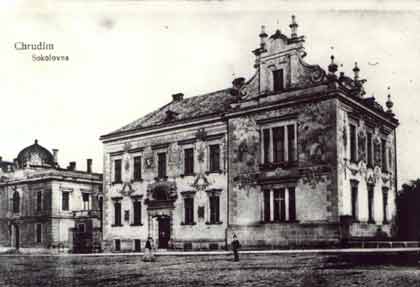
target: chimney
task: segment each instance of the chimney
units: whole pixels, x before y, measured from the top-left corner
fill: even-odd
[[[69,165],[67,169],[73,171],[76,169],[76,162],[75,161],[71,161],[70,163],[69,161]]]
[[[54,162],[57,163],[58,163],[58,151],[60,150],[56,149],[51,150],[53,151]]]
[[[233,88],[236,90],[240,90],[240,89],[244,84],[245,82],[245,78],[241,77],[237,78],[232,81]]]
[[[90,158],[86,160],[87,164],[87,173],[92,173],[92,158],[91,160]]]
[[[2,156],[0,156],[0,164],[2,161]]]
[[[172,96],[173,102],[178,102],[183,100],[184,94],[182,93],[176,93],[178,94],[173,94]]]

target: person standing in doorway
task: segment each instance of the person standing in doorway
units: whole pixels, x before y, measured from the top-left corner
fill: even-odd
[[[239,261],[239,256],[238,251],[241,246],[238,239],[237,238],[236,234],[234,234],[233,237],[233,241],[231,243],[232,248],[234,255],[234,261]]]

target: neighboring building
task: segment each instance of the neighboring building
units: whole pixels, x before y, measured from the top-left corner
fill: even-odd
[[[379,225],[388,235],[395,210],[394,201],[397,182],[396,163],[396,129],[398,122],[391,110],[392,102],[388,99],[386,112],[372,97],[364,97],[363,80],[359,78],[359,68],[355,65],[353,79],[341,74],[337,76],[337,67],[332,56],[327,74],[320,66],[305,64],[304,37],[297,35],[297,25],[293,17],[290,38],[278,30],[270,37],[262,30],[260,35],[261,45],[253,51],[256,57],[254,76],[246,82],[243,78],[234,79],[232,88],[194,97],[183,98],[183,94],[174,94],[170,103],[116,131],[100,137],[104,144],[104,243],[107,250],[138,250],[150,234],[159,248],[221,248],[230,241],[234,232],[243,246],[270,246],[336,243],[343,239],[373,237]]]
[[[60,251],[69,250],[76,252],[90,252],[95,248],[100,249],[101,229],[102,175],[91,171],[91,159],[87,160],[87,171],[77,171],[75,162],[71,162],[67,169],[60,168],[57,162],[57,149],[52,153],[43,147],[35,140],[34,144],[22,150],[13,163],[0,161],[0,213],[0,246],[6,246],[33,251],[52,250],[57,247]]]

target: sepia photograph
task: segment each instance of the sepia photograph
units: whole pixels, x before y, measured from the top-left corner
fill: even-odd
[[[0,132],[0,287],[55,286],[282,286],[298,287],[385,286],[405,287],[420,286],[420,168],[416,162],[420,153],[416,140],[420,138],[420,33],[420,3],[416,1],[269,1],[5,0],[0,3]]]

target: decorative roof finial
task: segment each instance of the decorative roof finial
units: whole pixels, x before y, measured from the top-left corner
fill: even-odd
[[[343,64],[340,64],[340,70],[341,68],[340,75],[340,79],[343,79],[345,76],[345,72],[343,70]]]
[[[335,58],[334,55],[331,55],[330,60],[331,58],[331,62],[328,66],[328,71],[331,72],[329,73],[334,75],[337,71],[337,67],[338,67],[336,63],[334,61]]]
[[[358,65],[356,61],[355,64],[355,65],[353,69],[354,75],[354,79],[356,82],[359,78],[359,76],[360,68],[359,70]]]
[[[265,31],[265,27],[263,24],[261,27],[261,31],[259,35],[260,39],[260,44],[261,48],[264,48],[266,39],[268,36]]]
[[[386,103],[386,107],[389,109],[387,109],[387,113],[392,114],[393,112],[392,113],[392,108],[394,104],[391,99],[390,89],[389,85],[387,88],[388,90],[388,97],[387,97],[388,99]]]
[[[265,25],[262,25],[261,27],[261,31],[259,35],[260,38],[264,38],[268,37],[268,36],[265,31]]]
[[[297,36],[297,31],[298,25],[295,18],[295,15],[292,15],[291,17],[292,21],[290,25],[289,26],[291,30],[291,38],[296,38]]]

